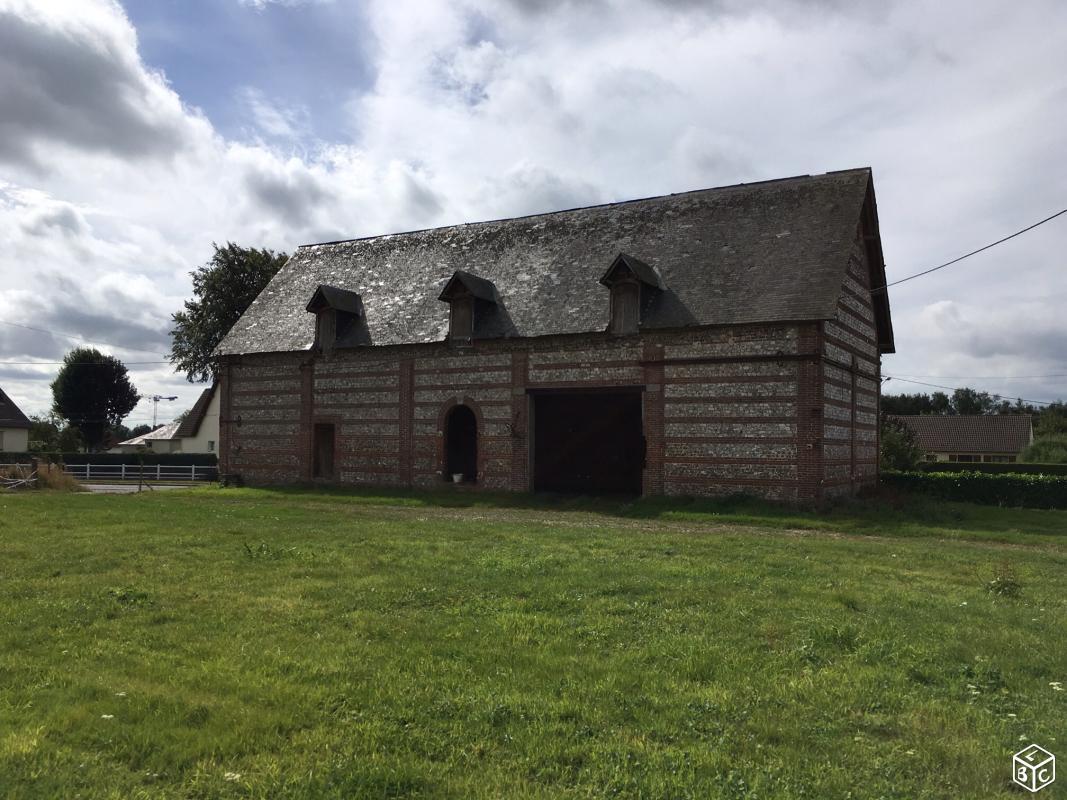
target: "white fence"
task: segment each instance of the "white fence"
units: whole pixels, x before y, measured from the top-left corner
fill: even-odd
[[[150,465],[124,464],[98,465],[88,464],[74,464],[64,466],[64,471],[81,481],[103,480],[108,481],[116,480],[135,481],[142,478],[147,481],[163,482],[194,481],[215,481],[219,474],[216,466],[184,465]]]

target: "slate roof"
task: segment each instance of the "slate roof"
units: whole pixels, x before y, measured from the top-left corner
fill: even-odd
[[[30,428],[31,424],[29,420],[25,415],[4,392],[0,388],[0,428]]]
[[[891,418],[901,421],[915,432],[921,446],[926,452],[963,453],[985,453],[1018,454],[1032,442],[1032,420],[1030,415],[895,415]]]
[[[174,434],[176,438],[196,436],[205,417],[215,391],[217,384],[213,385],[203,390],[197,401],[181,423]]]
[[[529,336],[606,331],[609,319],[608,291],[598,281],[621,252],[653,268],[665,287],[644,312],[642,329],[828,319],[833,316],[861,216],[873,221],[875,281],[884,281],[870,169],[863,169],[732,186],[530,216],[300,247],[218,346],[216,355],[303,350],[314,344],[314,318],[304,308],[319,285],[335,286],[361,294],[370,344],[378,345],[445,341],[448,328],[448,306],[437,298],[457,269],[493,282],[499,297],[499,320],[490,327],[496,335]],[[879,314],[882,350],[893,351],[887,304]]]

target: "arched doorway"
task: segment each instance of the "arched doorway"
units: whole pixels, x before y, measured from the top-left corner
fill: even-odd
[[[463,474],[463,482],[475,482],[477,478],[477,421],[472,409],[465,405],[457,405],[449,411],[445,421],[445,480],[453,481],[453,474]]]

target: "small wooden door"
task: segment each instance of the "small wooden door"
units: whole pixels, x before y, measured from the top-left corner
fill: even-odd
[[[331,479],[334,477],[334,439],[335,425],[319,423],[314,425],[313,446],[313,478]]]

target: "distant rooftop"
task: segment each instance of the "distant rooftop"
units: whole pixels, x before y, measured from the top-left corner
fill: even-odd
[[[161,426],[155,430],[119,443],[115,446],[130,446],[145,445],[148,441],[165,440],[169,440],[177,438],[177,432],[182,423],[178,420],[165,425]]]
[[[895,415],[891,417],[901,421],[914,431],[922,448],[928,452],[963,453],[985,453],[1018,454],[1032,442],[1032,420],[1030,415]]]
[[[0,428],[31,428],[31,422],[25,415],[6,394],[1,388],[0,391]]]

